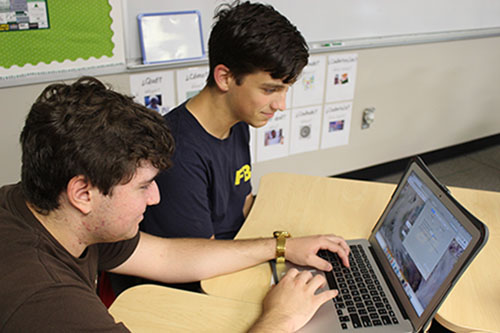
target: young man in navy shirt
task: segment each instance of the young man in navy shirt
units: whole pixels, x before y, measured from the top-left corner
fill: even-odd
[[[232,239],[240,229],[252,205],[251,170],[249,144],[249,126],[262,127],[271,119],[276,111],[284,110],[286,93],[308,61],[308,50],[303,36],[287,19],[270,6],[256,3],[237,2],[231,5],[223,5],[215,16],[216,22],[209,37],[209,61],[210,71],[206,86],[199,94],[187,101],[165,116],[168,125],[176,142],[176,150],[173,156],[173,167],[159,176],[157,182],[163,199],[159,204],[147,210],[142,226],[145,231],[163,237],[191,237],[225,239]]]

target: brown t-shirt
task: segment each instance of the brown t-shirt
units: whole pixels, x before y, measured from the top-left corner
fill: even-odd
[[[133,239],[116,243],[100,244],[89,246],[79,258],[75,258],[61,246],[32,214],[26,205],[20,184],[0,187],[0,332],[129,332],[123,324],[116,324],[96,294],[96,288],[98,271],[111,269],[124,262],[136,248],[139,238],[139,234]]]

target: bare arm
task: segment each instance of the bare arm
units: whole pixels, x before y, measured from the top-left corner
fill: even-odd
[[[223,274],[233,272],[270,260],[274,257],[275,240],[271,238],[265,239],[243,240],[214,240],[198,238],[194,239],[186,239],[182,238],[170,239],[153,236],[142,232],[139,243],[135,251],[128,260],[111,271],[115,273],[138,276],[158,281],[174,283],[197,281]]]
[[[235,271],[267,261],[275,257],[276,241],[272,238],[245,240],[173,239],[161,238],[142,233],[136,250],[126,262],[111,271],[116,273],[134,275],[165,282],[183,282],[196,281]],[[313,277],[309,271],[299,272],[292,268],[269,293],[264,300],[262,314],[249,332],[294,332],[306,324],[322,304],[336,296],[338,291],[329,290],[316,294],[316,290],[326,283],[325,278],[319,275]],[[333,235],[292,238],[287,241],[285,254],[287,259],[300,265],[307,265],[326,270],[332,270],[331,265],[316,255],[318,249],[327,249],[338,254],[344,263],[348,266],[348,246],[342,238]]]
[[[244,203],[243,210],[243,214],[245,218],[247,217],[253,205],[254,199],[254,197],[252,193],[249,193],[246,198]]]
[[[116,273],[139,276],[153,280],[173,283],[197,281],[247,268],[269,260],[275,258],[276,241],[272,238],[267,238],[247,240],[220,240],[196,239],[167,239],[141,233],[141,237],[135,251],[126,262],[112,270]],[[337,252],[347,266],[348,264],[348,248],[343,239],[332,235],[325,236],[313,236],[288,239],[286,247],[286,259],[300,265],[308,265],[324,270],[331,270],[331,265],[316,255],[318,249],[328,249],[333,252]]]

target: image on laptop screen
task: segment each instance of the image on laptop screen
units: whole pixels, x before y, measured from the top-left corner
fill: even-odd
[[[437,291],[471,241],[472,237],[432,192],[423,183],[413,171],[412,171],[395,201],[394,205],[378,230],[375,237],[403,288],[417,315],[421,316]]]

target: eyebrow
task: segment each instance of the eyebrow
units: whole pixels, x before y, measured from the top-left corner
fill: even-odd
[[[285,89],[289,86],[285,84],[269,83],[264,83],[263,82],[262,87],[270,88]]]
[[[139,184],[140,186],[152,183],[152,182],[156,180],[154,179],[158,176],[159,172],[155,174],[152,178],[139,182]]]

